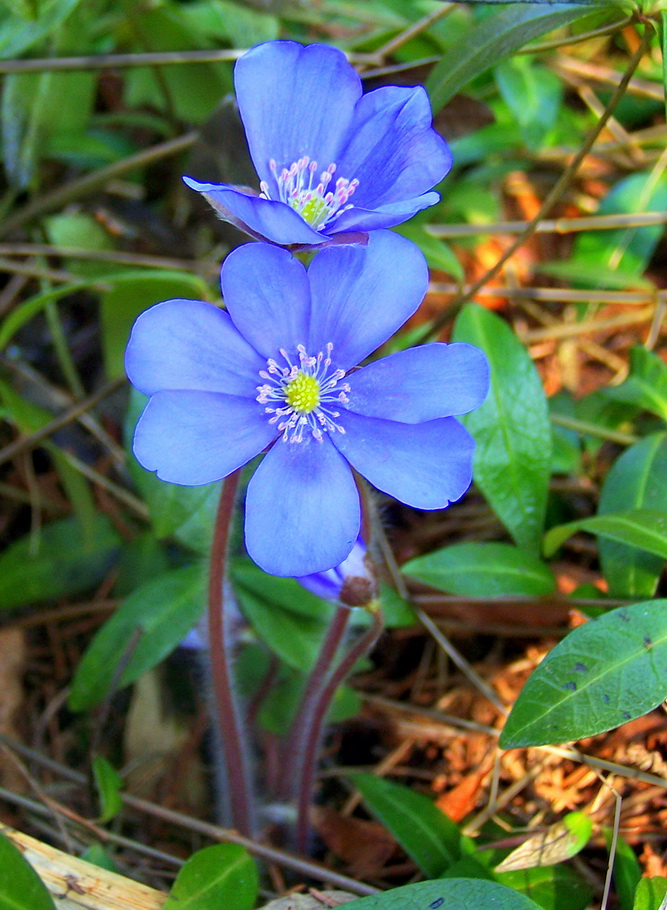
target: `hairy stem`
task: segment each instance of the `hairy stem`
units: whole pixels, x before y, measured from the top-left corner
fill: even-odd
[[[231,665],[231,648],[227,638],[229,617],[225,605],[225,586],[228,540],[241,470],[237,470],[226,478],[223,482],[212,542],[209,582],[208,626],[211,672],[215,710],[227,781],[232,824],[245,836],[251,836],[251,794],[243,745],[241,716],[234,692]]]
[[[379,608],[371,612],[372,624],[357,640],[352,647],[331,671],[326,682],[320,691],[307,732],[299,769],[299,790],[297,800],[297,819],[296,846],[298,851],[305,853],[307,848],[309,832],[309,813],[320,738],[326,715],[338,687],[342,684],[357,662],[371,652],[384,628],[382,614]]]

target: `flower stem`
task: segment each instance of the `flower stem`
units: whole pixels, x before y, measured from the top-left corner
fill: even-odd
[[[372,624],[357,640],[352,647],[331,671],[326,681],[320,690],[312,710],[312,715],[305,729],[305,740],[303,746],[303,757],[298,766],[297,818],[296,849],[302,853],[306,853],[310,828],[309,821],[309,813],[314,782],[319,742],[326,715],[337,689],[343,682],[356,663],[371,651],[383,631],[384,625],[381,611],[379,607],[371,612]],[[337,614],[331,628],[336,624]]]
[[[329,668],[343,639],[351,612],[349,608],[338,606],[323,640],[315,663],[308,677],[303,695],[290,731],[284,744],[283,753],[283,765],[285,769],[293,766],[293,773],[286,775],[280,796],[289,803],[297,799],[302,783],[302,769],[305,743],[308,739]]]
[[[212,687],[220,741],[228,786],[231,820],[234,827],[243,835],[250,836],[252,832],[250,790],[243,746],[241,717],[234,690],[231,668],[231,647],[227,639],[229,611],[225,609],[225,581],[229,535],[241,470],[236,470],[223,481],[213,537],[209,577],[208,626]]]

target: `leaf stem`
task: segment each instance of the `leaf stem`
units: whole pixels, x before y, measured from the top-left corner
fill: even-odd
[[[229,612],[226,608],[224,592],[229,535],[240,475],[240,469],[227,476],[223,482],[214,530],[211,554],[209,582],[208,628],[212,686],[220,742],[228,785],[230,809],[232,824],[244,835],[251,836],[251,794],[243,745],[241,717],[233,687],[230,646],[228,639]]]

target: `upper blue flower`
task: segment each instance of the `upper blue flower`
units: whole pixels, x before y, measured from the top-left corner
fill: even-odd
[[[351,467],[383,491],[421,510],[442,508],[461,497],[470,484],[473,440],[453,415],[463,414],[482,403],[488,388],[488,366],[483,352],[469,345],[435,343],[393,354],[357,370],[353,369],[415,313],[427,287],[428,271],[422,254],[413,244],[390,231],[372,233],[368,246],[333,246],[316,255],[308,270],[285,250],[266,244],[247,244],[233,251],[223,263],[221,278],[226,311],[201,301],[170,300],[148,309],[135,323],[126,354],[126,370],[133,385],[151,397],[134,433],[134,453],[141,464],[164,480],[189,486],[220,480],[268,448],[247,488],[245,530],[248,553],[264,570],[275,575],[304,576],[342,564],[352,550],[360,529],[360,502]]]
[[[396,225],[439,200],[438,194],[430,191],[451,168],[451,154],[445,142],[432,128],[432,111],[424,88],[382,87],[363,96],[360,78],[340,50],[324,45],[303,46],[291,41],[273,41],[254,48],[236,62],[234,77],[238,103],[254,165],[259,177],[259,193],[247,188],[199,182],[185,176],[185,182],[206,197],[221,217],[258,239],[284,246],[307,248],[333,243],[365,242],[367,232]]]

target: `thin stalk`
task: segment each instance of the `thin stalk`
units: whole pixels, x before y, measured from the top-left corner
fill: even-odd
[[[625,93],[626,89],[650,44],[652,34],[647,29],[622,78],[615,89],[602,115],[595,126],[588,135],[577,153],[551,189],[538,211],[525,228],[491,268],[466,291],[460,292],[445,312],[440,315],[415,343],[420,345],[437,334],[440,330],[480,288],[497,275],[505,264],[526,241],[532,236],[537,225],[542,221],[570,184]]]
[[[281,751],[283,767],[286,771],[291,767],[293,772],[285,775],[281,794],[281,798],[289,802],[297,799],[302,783],[302,763],[299,758],[304,754],[305,745],[308,740],[328,671],[335,658],[346,631],[351,612],[347,607],[339,606],[336,611],[323,639],[318,656],[307,680],[305,690],[294,721]]]
[[[208,627],[211,673],[215,709],[228,786],[231,818],[234,826],[245,836],[251,835],[251,794],[243,746],[241,718],[233,687],[230,646],[227,640],[228,612],[225,608],[224,594],[229,536],[240,476],[240,469],[227,476],[223,482],[214,530],[211,556],[209,582]]]
[[[318,753],[318,748],[327,711],[338,687],[342,684],[357,662],[371,652],[384,628],[382,613],[379,609],[371,612],[372,624],[358,639],[347,653],[333,669],[320,693],[304,745],[303,759],[300,766],[300,783],[297,804],[297,820],[296,843],[297,850],[302,853],[306,852],[309,833],[309,814]]]

